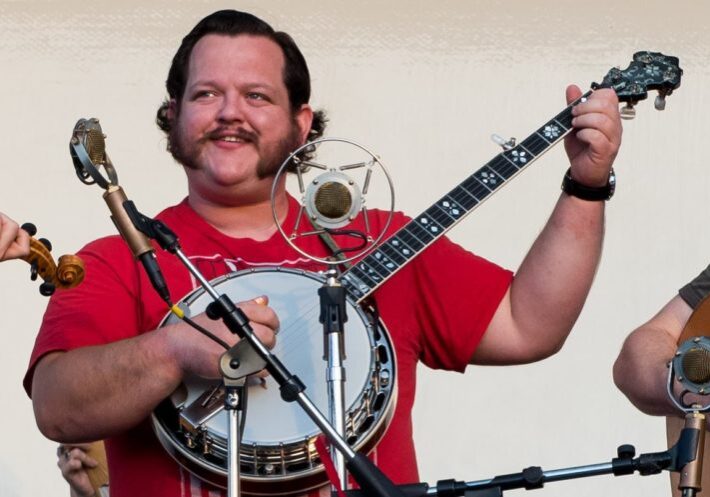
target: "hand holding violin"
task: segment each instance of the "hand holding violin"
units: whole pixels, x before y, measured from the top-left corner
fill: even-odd
[[[84,279],[84,266],[82,260],[74,255],[62,255],[56,263],[50,252],[52,248],[50,241],[44,238],[37,239],[33,238],[37,231],[35,226],[30,223],[24,223],[19,231],[29,234],[29,254],[19,257],[31,265],[31,279],[35,281],[38,275],[44,280],[39,289],[41,294],[45,296],[51,296],[57,288],[65,289],[75,287]]]
[[[40,285],[40,294],[47,296],[51,295],[56,288],[71,288],[77,285],[84,279],[84,268],[81,259],[73,255],[62,255],[56,263],[50,253],[52,247],[50,242],[44,238],[38,239],[32,238],[36,233],[36,227],[30,223],[25,223],[21,227],[13,220],[6,215],[0,212],[0,261],[19,258],[29,263],[31,267],[31,279],[35,280],[39,275],[44,282]]]
[[[28,255],[30,251],[30,235],[25,231],[20,229],[17,223],[0,211],[0,261],[19,258]]]

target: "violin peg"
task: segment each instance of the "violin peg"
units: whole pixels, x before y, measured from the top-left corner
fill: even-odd
[[[43,282],[39,287],[39,291],[42,296],[50,296],[54,293],[55,289],[55,285],[51,283],[47,282]]]
[[[32,223],[27,223],[21,224],[21,229],[22,229],[27,232],[30,236],[34,236],[37,232],[37,230],[36,226]]]
[[[51,251],[52,249],[52,245],[50,241],[48,239],[44,238],[39,238],[38,241],[42,243],[48,251]]]

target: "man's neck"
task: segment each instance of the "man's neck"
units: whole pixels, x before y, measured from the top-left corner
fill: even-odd
[[[249,238],[258,241],[264,241],[270,238],[277,230],[273,215],[270,198],[263,199],[232,205],[226,205],[212,202],[196,195],[189,195],[188,200],[191,207],[207,222],[215,228],[226,235],[235,238]],[[281,222],[286,218],[288,211],[288,198],[284,191],[276,195],[276,212]]]

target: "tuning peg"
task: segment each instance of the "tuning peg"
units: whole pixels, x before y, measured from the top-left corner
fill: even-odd
[[[510,139],[506,140],[498,134],[491,134],[491,140],[498,145],[502,147],[505,152],[514,148],[516,144],[516,138],[512,137]]]
[[[666,97],[672,93],[672,89],[660,89],[654,103],[655,108],[660,111],[665,109]]]
[[[620,116],[622,119],[629,120],[634,119],[636,115],[636,111],[633,104],[631,102],[627,102],[626,105],[621,108],[620,112]]]
[[[655,99],[654,104],[655,109],[661,111],[665,109],[666,101],[665,97],[667,97],[663,94],[658,94]]]

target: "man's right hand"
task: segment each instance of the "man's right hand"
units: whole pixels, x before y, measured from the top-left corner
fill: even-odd
[[[181,322],[164,329],[169,351],[175,359],[176,366],[180,369],[182,375],[191,374],[207,378],[220,378],[219,363],[219,356],[225,352],[224,348],[212,340],[199,333],[190,326]],[[268,298],[263,295],[254,299],[236,304],[246,315],[255,334],[268,348],[273,348],[276,342],[276,335],[278,331],[279,321],[274,310],[268,306]],[[211,320],[203,313],[192,319],[231,346],[239,341],[238,336],[234,334],[220,321]]]

